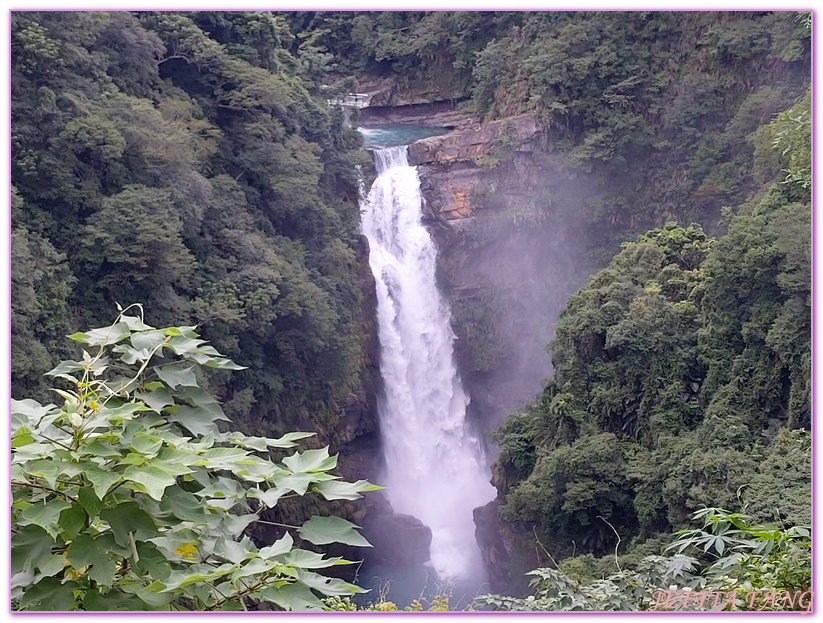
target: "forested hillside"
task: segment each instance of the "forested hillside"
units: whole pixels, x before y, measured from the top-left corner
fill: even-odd
[[[791,526],[810,523],[811,425],[810,384],[811,378],[810,103],[809,96],[759,132],[784,155],[782,179],[763,188],[757,199],[725,215],[725,235],[709,239],[699,226],[666,225],[627,243],[607,268],[592,276],[585,287],[571,298],[558,320],[555,339],[549,347],[555,373],[533,405],[507,419],[499,434],[502,449],[495,475],[503,503],[499,513],[523,536],[533,527],[540,541],[559,558],[578,553],[606,554],[622,542],[631,548],[650,537],[687,527],[692,513],[707,506],[740,509],[759,522]]]
[[[319,432],[311,446],[330,444],[345,465],[378,483],[377,399],[380,389],[374,288],[358,205],[364,181],[373,176],[372,160],[357,129],[359,112],[331,104],[337,96],[368,90],[380,96],[371,113],[389,118],[443,113],[466,124],[443,123],[439,146],[455,140],[457,157],[432,148],[420,170],[424,202],[438,183],[460,197],[463,210],[427,211],[425,221],[438,244],[438,283],[450,303],[458,366],[474,403],[499,407],[506,391],[540,391],[489,434],[497,499],[474,513],[492,591],[501,592],[474,604],[485,609],[648,609],[652,590],[671,587],[810,591],[811,447],[811,14],[791,11],[570,12],[566,11],[13,11],[11,17],[11,391],[13,399],[57,400],[44,373],[64,359],[80,366],[76,331],[109,325],[120,305],[143,304],[146,325],[128,326],[121,339],[162,326],[196,332],[239,366],[202,366],[189,380],[214,396],[237,430],[273,438],[298,429]],[[361,522],[393,513],[386,503],[350,504],[355,495],[303,501],[310,478],[267,515],[271,532],[238,530],[232,537],[269,543],[319,508]],[[15,512],[59,530],[21,497]],[[307,587],[314,608],[357,609],[346,599],[320,601]],[[139,558],[120,532],[118,556]],[[387,525],[429,529],[412,516]],[[471,150],[459,151],[460,131],[473,132]],[[31,482],[46,478],[21,456]],[[17,418],[39,422],[46,406]],[[398,609],[376,594],[373,609]],[[356,450],[344,446],[362,435],[371,439]],[[525,340],[529,356],[509,356]],[[438,594],[430,609],[450,607]],[[307,604],[282,598],[283,609]],[[200,404],[182,393],[177,404]],[[111,491],[112,508],[125,501]],[[210,592],[211,605],[227,601]]]
[[[358,133],[342,125],[342,113],[320,98],[310,58],[289,51],[294,39],[284,18],[270,13],[13,12],[12,17],[12,392],[15,397],[43,397],[43,375],[66,351],[66,333],[109,321],[117,303],[144,302],[148,321],[156,325],[198,324],[204,337],[247,369],[230,377],[217,372],[208,381],[235,422],[255,432],[282,431],[297,425],[333,429],[344,398],[363,381],[364,371],[359,309],[361,300],[356,165],[370,162]]]

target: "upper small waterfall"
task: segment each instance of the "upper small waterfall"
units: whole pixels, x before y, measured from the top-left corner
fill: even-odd
[[[436,286],[436,245],[422,223],[422,202],[417,168],[408,165],[406,146],[375,150],[378,177],[361,205],[361,229],[370,241],[370,265],[376,281],[378,325],[381,348],[380,363],[385,392],[378,406],[387,468],[385,483],[394,511],[415,516],[432,529],[431,564],[444,579],[484,581],[485,571],[476,538],[472,511],[495,497],[481,442],[466,424],[466,410],[469,400],[462,386],[454,359],[450,308]]]

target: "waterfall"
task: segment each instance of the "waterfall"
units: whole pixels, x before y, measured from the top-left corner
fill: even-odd
[[[450,308],[436,286],[436,246],[422,222],[422,201],[416,168],[408,165],[406,146],[384,148],[374,152],[378,176],[361,205],[361,229],[370,241],[370,265],[376,281],[381,370],[385,391],[378,405],[387,471],[384,482],[394,511],[415,516],[432,529],[431,564],[442,579],[484,581],[485,570],[476,538],[472,511],[495,497],[481,442],[466,424],[466,410],[469,400],[463,389],[454,360]]]

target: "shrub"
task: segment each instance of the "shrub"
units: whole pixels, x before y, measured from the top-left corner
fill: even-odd
[[[378,488],[363,480],[348,484],[330,473],[338,459],[325,448],[285,453],[313,433],[293,432],[274,440],[219,429],[217,422],[228,420],[217,401],[197,384],[197,366],[228,370],[241,369],[199,338],[193,327],[155,328],[144,324],[140,304],[123,310],[112,325],[69,336],[83,346],[80,361],[64,361],[47,374],[65,385],[54,389],[63,405],[42,405],[31,399],[12,401],[12,527],[11,550],[12,596],[23,610],[245,610],[264,600],[283,610],[323,609],[320,596],[339,596],[363,592],[354,585],[318,574],[318,570],[350,562],[295,546],[294,534],[306,543],[369,546],[354,524],[337,517],[313,517],[301,526],[284,526],[280,539],[260,549],[243,532],[281,499],[315,493],[329,500],[360,498],[360,493]]]

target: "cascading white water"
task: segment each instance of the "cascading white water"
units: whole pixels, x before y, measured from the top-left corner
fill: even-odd
[[[422,204],[416,167],[408,166],[406,146],[383,148],[375,152],[378,176],[361,206],[361,229],[370,241],[370,265],[375,278],[378,303],[377,311],[381,349],[380,365],[385,390],[379,409],[387,471],[385,482],[394,511],[415,516],[432,529],[431,564],[443,579],[482,581],[485,571],[476,538],[472,511],[495,497],[480,442],[466,424],[467,396],[463,389],[454,361],[450,309],[436,287],[436,246],[422,222]]]

